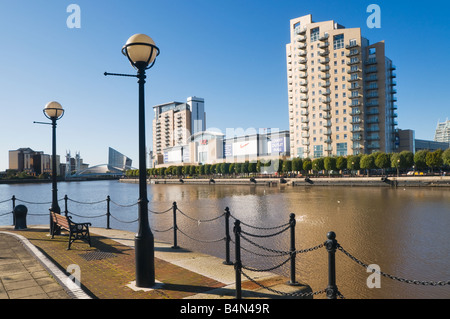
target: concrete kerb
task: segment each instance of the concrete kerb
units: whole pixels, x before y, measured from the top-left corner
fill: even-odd
[[[73,299],[92,299],[89,295],[84,292],[81,287],[74,282],[50,260],[32,244],[28,239],[21,235],[9,232],[0,231],[0,233],[13,236],[18,239],[24,246],[41,264],[55,279]]]

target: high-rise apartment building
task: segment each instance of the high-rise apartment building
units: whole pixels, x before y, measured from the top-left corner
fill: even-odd
[[[450,120],[446,120],[445,122],[438,122],[435,133],[434,140],[435,141],[439,142],[443,142],[450,143]]]
[[[177,102],[171,102],[154,106],[155,116],[153,123],[153,153],[157,160],[158,165],[162,163],[164,149],[178,145],[186,144],[190,136],[198,132],[206,130],[206,116],[203,98],[195,97],[188,97],[187,103]]]
[[[311,14],[290,20],[290,36],[291,42],[286,45],[291,156],[306,158],[317,158],[322,156],[364,154],[380,151],[393,152],[398,146],[397,121],[394,73],[395,67],[390,59],[385,56],[385,41],[372,44],[362,36],[360,28],[345,28],[332,20],[321,22],[313,22]]]
[[[52,166],[51,155],[45,154],[41,151],[35,151],[30,148],[19,148],[18,150],[9,150],[9,170],[16,170],[19,172],[25,172],[34,175],[38,175],[44,173],[52,173]],[[57,167],[59,167],[60,158],[58,154],[56,157]],[[60,174],[59,170],[57,170],[57,174]]]

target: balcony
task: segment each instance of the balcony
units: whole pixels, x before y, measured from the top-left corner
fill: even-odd
[[[309,126],[307,125],[302,125],[301,128],[303,131],[309,131]]]
[[[300,100],[304,101],[308,101],[309,97],[307,94],[305,94],[301,96],[300,99]]]
[[[377,68],[375,67],[368,67],[370,68],[366,68],[366,74],[372,73],[376,73],[377,72]]]
[[[323,41],[325,41],[329,38],[329,34],[327,33],[326,32],[323,36],[319,37],[319,41],[325,42]]]
[[[302,118],[301,122],[306,124],[309,123],[309,119],[306,117],[307,118]]]
[[[357,92],[356,96],[355,94],[352,94],[355,92],[351,92],[353,93],[348,97],[351,99],[360,98],[363,96]]]
[[[298,56],[303,57],[304,57],[308,54],[307,53],[305,50],[301,50],[298,54]]]
[[[306,32],[306,27],[296,27],[295,29],[295,33],[298,35],[307,33]]]
[[[307,103],[300,103],[300,107],[303,108],[308,108],[309,107],[309,103],[305,102]]]
[[[357,68],[351,68],[347,70],[347,73],[349,74],[358,73],[356,72],[361,72],[362,70],[360,68],[356,67]]]
[[[300,94],[301,93],[305,94],[308,93],[308,88],[301,88],[300,90]]]
[[[326,112],[330,112],[331,110],[331,108],[329,104],[326,104],[322,106],[321,105],[319,109]]]
[[[371,92],[366,94],[366,98],[378,98],[379,96],[378,92],[376,90],[375,92]]]
[[[320,50],[318,54],[321,56],[325,56],[329,55],[329,50],[322,50],[321,52]]]
[[[299,43],[297,46],[298,49],[306,49],[307,47],[306,43]]]
[[[311,143],[307,140],[302,140],[302,145],[309,146],[310,144]]]
[[[362,103],[358,100],[352,100],[352,102],[350,106],[351,107],[358,107],[362,105]]]
[[[319,44],[319,48],[321,49],[325,49],[328,48],[329,44],[329,42],[327,41],[325,42],[323,42]]]
[[[375,58],[370,58],[363,63],[366,65],[372,65],[377,64],[377,62]]]
[[[326,73],[322,75],[319,75],[319,78],[323,80],[326,80],[331,78],[330,74],[328,73]]]
[[[367,141],[375,141],[380,140],[380,136],[376,135],[370,135],[366,137]]]
[[[304,35],[300,35],[297,37],[297,41],[300,42],[305,42],[307,39],[308,38]]]
[[[307,66],[301,66],[297,69],[302,72],[303,72],[307,70]]]
[[[307,63],[307,59],[305,58],[303,58],[299,60],[299,63],[302,64],[306,64]]]
[[[361,118],[354,117],[356,118],[352,118],[351,123],[352,124],[358,124],[362,123],[362,122]]]
[[[346,57],[350,57],[355,56],[360,54],[359,50],[351,50],[350,52],[346,54]]]
[[[346,49],[350,49],[355,48],[359,46],[356,42],[352,43],[351,43],[345,46]]]
[[[352,136],[351,140],[355,142],[356,141],[360,141],[362,140],[362,136],[358,134],[356,134]]]
[[[331,84],[330,81],[326,81],[318,84],[320,85],[318,86],[323,87],[330,87]]]
[[[361,86],[360,85],[356,83],[352,83],[352,85],[347,89],[352,90],[356,90],[361,89]]]
[[[350,113],[351,117],[352,116],[360,115],[361,114],[361,110],[358,108],[353,108],[351,112]]]
[[[332,103],[331,102],[331,98],[329,97],[327,97],[323,100],[321,101],[326,104]]]
[[[321,94],[325,96],[327,96],[331,94],[331,92],[328,88],[327,90],[323,91]]]
[[[302,82],[301,80],[299,84],[302,86],[307,86],[308,85],[308,81],[307,80],[303,80]]]
[[[331,138],[327,138],[326,140],[325,138],[325,143],[330,144],[332,143],[332,139]]]
[[[378,79],[377,75],[375,74],[376,75],[372,75],[365,78],[365,80],[366,82],[377,81]]]
[[[301,73],[299,77],[303,79],[306,79],[308,75],[307,72],[302,72],[304,73]]]
[[[331,114],[328,112],[327,113],[326,112],[324,116],[323,114],[323,119],[324,119],[328,120],[332,118]]]
[[[301,113],[302,116],[308,116],[309,115],[309,111],[307,110],[302,110]]]
[[[369,107],[375,107],[379,106],[379,102],[377,101],[370,101],[366,103],[366,106]]]
[[[331,61],[330,60],[328,57],[326,58],[319,59],[318,63],[319,62],[321,64],[327,64]]]
[[[375,124],[379,123],[379,119],[377,118],[371,118],[367,120],[366,119],[366,123],[371,124]]]
[[[379,110],[376,108],[373,109],[366,113],[368,116],[379,115]]]
[[[323,126],[328,128],[329,127],[333,126],[332,125],[331,121],[326,121],[323,125]]]
[[[330,66],[329,65],[325,66],[325,67],[320,69],[319,71],[324,72],[329,72],[330,68]]]
[[[357,76],[350,76],[352,77],[347,77],[347,81],[350,82],[360,81],[361,79],[361,77]]]
[[[332,135],[332,130],[330,129],[327,130],[323,133],[327,136]]]
[[[302,138],[309,138],[310,136],[310,134],[308,133],[303,133],[301,134]]]
[[[360,63],[362,61],[358,58],[352,58],[351,60],[347,62],[347,65],[352,65]]]

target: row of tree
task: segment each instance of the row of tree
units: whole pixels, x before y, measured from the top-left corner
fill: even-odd
[[[439,149],[435,151],[422,150],[415,153],[408,151],[404,151],[397,153],[389,153],[379,152],[363,155],[358,155],[323,157],[314,159],[304,158],[306,159],[296,158],[289,160],[274,160],[238,163],[226,163],[163,167],[148,169],[146,175],[159,177],[172,176],[208,176],[217,174],[224,175],[246,175],[262,173],[269,174],[281,174],[300,173],[308,175],[312,172],[318,172],[323,171],[327,173],[349,170],[365,170],[368,174],[370,170],[377,169],[381,169],[384,173],[388,169],[406,170],[404,169],[424,170],[429,169],[433,172],[437,169],[449,168],[450,164],[450,148],[444,151]],[[127,170],[126,176],[131,177],[135,177],[139,175],[139,170]]]

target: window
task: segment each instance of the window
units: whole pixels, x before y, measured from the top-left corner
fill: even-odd
[[[313,28],[315,29],[311,29],[311,40],[309,41],[313,42],[318,40],[319,36],[319,28]]]
[[[314,158],[318,158],[323,156],[323,145],[314,145]]]
[[[347,154],[347,143],[336,143],[337,156],[346,156]]]
[[[342,34],[338,35],[335,35],[333,40],[333,44],[334,50],[340,49],[344,47],[344,35]]]

